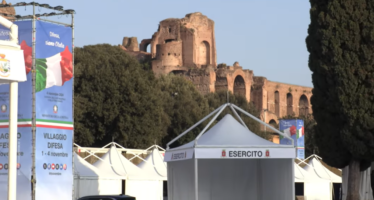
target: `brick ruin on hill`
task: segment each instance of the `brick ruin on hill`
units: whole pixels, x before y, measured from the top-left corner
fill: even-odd
[[[278,118],[289,115],[304,115],[312,112],[310,101],[312,94],[312,88],[308,87],[276,82],[268,80],[264,77],[255,76],[252,70],[244,69],[237,61],[231,66],[224,64],[217,64],[217,59],[215,42],[214,21],[198,12],[185,15],[183,19],[172,18],[166,19],[160,22],[158,30],[154,33],[150,39],[143,39],[139,45],[136,37],[125,37],[121,46],[125,51],[139,59],[146,58],[151,59],[152,69],[157,76],[171,73],[184,75],[188,79],[193,82],[197,89],[203,94],[220,90],[230,91],[245,96],[247,100],[253,102],[261,112],[261,119],[271,124],[278,123]],[[148,45],[150,45],[150,52],[147,52]]]

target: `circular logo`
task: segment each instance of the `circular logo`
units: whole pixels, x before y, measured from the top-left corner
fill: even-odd
[[[3,165],[1,163],[0,165],[0,170],[4,169],[3,168]]]
[[[1,59],[0,60],[0,76],[3,77],[7,77],[9,76],[11,71],[10,68],[10,61],[6,59],[5,60],[5,56],[4,54],[0,54]]]
[[[45,169],[47,169],[47,164],[45,162],[43,165],[44,170]]]
[[[3,112],[3,113],[7,111],[7,105],[3,104],[1,107],[1,112]]]
[[[8,168],[8,164],[4,164],[4,169],[7,170]]]
[[[57,105],[54,105],[53,108],[53,112],[56,113],[58,112],[58,108]]]
[[[67,169],[67,165],[65,163],[63,166],[64,171],[65,170]]]
[[[20,169],[21,168],[21,164],[19,163],[17,163],[17,169]]]
[[[52,170],[56,169],[55,168],[55,164],[52,164]]]
[[[51,169],[51,164],[48,164],[48,169]]]
[[[56,170],[60,169],[59,168],[59,164],[56,164]]]
[[[60,164],[60,170],[63,170],[63,164]]]

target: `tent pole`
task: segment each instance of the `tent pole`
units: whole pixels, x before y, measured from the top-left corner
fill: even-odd
[[[198,200],[198,158],[197,160],[196,155],[195,153],[195,157],[194,162],[195,160],[194,164],[195,162],[194,168],[195,168],[194,172],[195,176],[195,200]]]
[[[294,142],[294,140],[290,137],[281,132],[273,127],[274,126],[269,125],[266,123],[262,121],[256,117],[250,114],[244,110],[233,104],[231,104],[234,108],[251,118],[263,125],[274,131],[279,134],[290,140],[291,140],[293,146],[295,145]]]
[[[295,199],[295,178],[293,177],[291,181],[292,185],[292,199]],[[294,159],[290,159],[292,171],[293,176],[295,174]]]
[[[169,146],[184,135],[186,134],[193,129],[199,125],[204,121],[210,117],[221,109],[221,107],[226,106],[226,104],[225,104],[221,106],[212,112],[208,115],[192,126],[181,134],[179,135],[167,144],[167,149],[166,147],[167,151],[170,147]]]
[[[197,145],[197,141],[201,136],[211,125],[222,112],[228,105],[229,104],[225,104],[219,111],[211,120],[208,124],[200,133],[195,139],[195,146]]]
[[[235,115],[240,121],[243,125],[244,127],[248,129],[248,128],[242,119],[238,114],[234,108],[233,108],[231,104],[229,105],[232,111]]]

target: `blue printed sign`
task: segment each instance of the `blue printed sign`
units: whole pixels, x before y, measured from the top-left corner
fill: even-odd
[[[18,127],[17,164],[17,200],[31,200],[32,195],[31,192],[31,185],[32,163],[32,134],[31,125],[28,127]],[[9,155],[8,157],[9,148],[9,144],[8,140],[9,134],[9,128],[0,128],[0,195],[0,200],[7,200],[8,186],[8,171],[9,167],[8,163]]]
[[[24,52],[25,64],[26,65],[27,81],[18,83],[18,146],[17,161],[18,165],[17,178],[17,200],[31,200],[32,198],[31,184],[32,166],[32,131],[31,127],[32,109],[32,84],[31,73],[32,59],[31,55],[32,49],[23,49],[26,43],[31,46],[32,40],[32,23],[29,21],[14,22],[18,25],[18,36],[20,45]],[[8,151],[9,111],[9,84],[4,85],[0,85],[0,163],[0,195],[0,200],[7,200],[8,178]],[[0,39],[5,40],[9,40],[9,30],[4,27],[0,26]]]
[[[19,149],[28,153],[18,156],[20,166],[19,175],[17,181],[17,189],[23,193],[17,193],[17,200],[31,200],[32,195],[31,191],[32,147],[32,132],[31,134],[33,100],[35,104],[36,117],[35,160],[35,199],[46,199],[63,200],[72,198],[72,188],[73,184],[72,167],[73,108],[72,101],[73,74],[72,51],[72,29],[68,27],[40,21],[36,21],[35,53],[36,57],[35,64],[35,87],[33,88],[32,82],[32,21],[15,22],[19,28],[19,44],[24,52],[24,56],[27,76],[27,81],[19,83],[18,125],[18,129],[22,136],[19,140]],[[9,85],[0,85],[0,133],[8,131],[9,115]],[[7,167],[7,158],[1,156],[6,155],[7,149],[1,150],[0,146],[0,171],[4,175],[0,177],[0,194],[6,194],[7,186],[7,172],[3,170]],[[9,40],[9,29],[0,26],[0,39]],[[0,134],[0,143],[7,144],[7,139],[2,140]],[[0,200],[7,200],[6,195],[0,195]],[[33,89],[35,90],[35,99],[32,98]]]
[[[60,129],[44,128],[37,127],[37,134],[36,139],[37,143],[36,148],[36,164],[35,166],[37,183],[36,186],[36,199],[54,199],[63,200],[72,198],[72,187],[73,183],[72,168],[72,139],[73,131],[71,130]]]
[[[297,158],[302,159],[306,158],[305,157],[304,152],[305,154],[304,143],[304,122],[303,120],[295,119],[292,119],[288,120],[281,120],[279,121],[280,131],[284,133],[293,139],[296,147],[297,149]],[[280,144],[286,144],[291,145],[292,142],[288,139],[281,136],[280,137]]]
[[[36,166],[36,199],[49,199],[60,200],[71,199],[72,195],[73,176],[72,175],[72,152],[73,120],[72,89],[73,85],[72,40],[72,28],[45,22],[37,21],[36,26],[36,82],[35,87],[36,95],[36,150],[35,154]],[[54,190],[49,189],[54,187]]]

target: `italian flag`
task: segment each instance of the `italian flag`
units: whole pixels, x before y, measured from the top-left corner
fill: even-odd
[[[36,59],[36,93],[50,87],[55,86],[63,86],[65,82],[70,80],[73,76],[72,61],[72,55],[67,45],[63,52],[61,52],[50,57],[42,59]]]
[[[304,127],[302,127],[298,130],[297,131],[297,138],[301,138],[300,137],[304,136]]]

